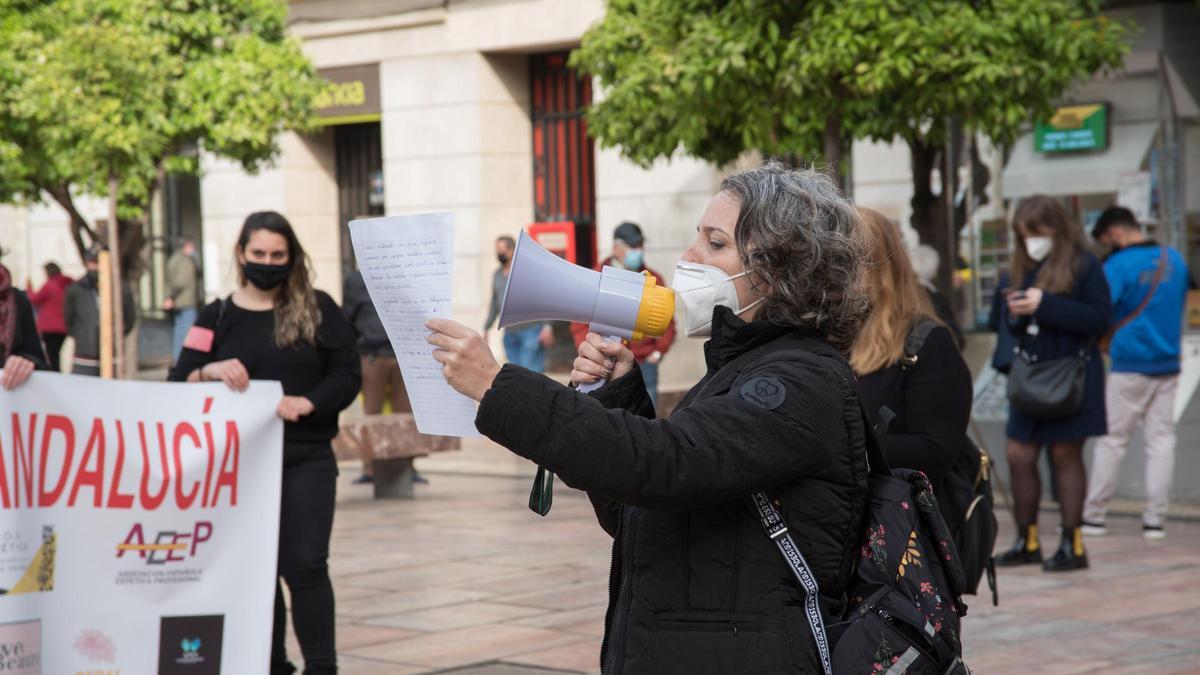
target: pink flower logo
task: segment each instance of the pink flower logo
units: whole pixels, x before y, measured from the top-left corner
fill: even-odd
[[[98,630],[90,629],[82,632],[74,644],[75,649],[82,655],[94,663],[114,663],[116,656],[116,648],[109,636]]]

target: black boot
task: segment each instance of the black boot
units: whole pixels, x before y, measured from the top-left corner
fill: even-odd
[[[1012,547],[1004,553],[996,557],[995,561],[996,565],[1006,567],[1042,563],[1043,559],[1037,533],[1037,524],[1026,526],[1016,539]]]
[[[1043,569],[1047,572],[1062,572],[1088,568],[1089,564],[1083,542],[1082,531],[1078,528],[1067,528],[1063,527],[1062,540],[1059,548],[1052,558],[1044,562]]]

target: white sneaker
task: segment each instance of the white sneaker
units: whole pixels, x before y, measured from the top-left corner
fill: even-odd
[[[1107,529],[1104,524],[1100,524],[1084,522],[1081,525],[1080,529],[1083,535],[1088,536],[1105,536],[1107,533]]]
[[[1165,539],[1167,535],[1163,526],[1152,526],[1143,524],[1143,535],[1146,540],[1158,540]]]

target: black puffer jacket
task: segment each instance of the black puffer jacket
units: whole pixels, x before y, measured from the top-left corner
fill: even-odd
[[[506,365],[483,400],[475,424],[485,435],[558,474],[565,483],[590,492],[602,526],[615,538],[602,666],[605,674],[748,673],[820,672],[816,649],[802,609],[803,592],[746,502],[749,495],[763,489],[780,502],[792,534],[818,579],[827,610],[840,611],[867,500],[864,422],[843,356],[819,339],[764,322],[747,324],[719,306],[712,340],[705,345],[709,374],[686,395],[669,419],[656,420],[638,370],[586,397],[530,371]]]

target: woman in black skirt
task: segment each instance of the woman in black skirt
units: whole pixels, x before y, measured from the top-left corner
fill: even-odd
[[[313,290],[307,257],[286,218],[274,212],[257,212],[246,219],[236,247],[240,286],[229,298],[212,302],[201,311],[169,379],[189,382],[222,381],[235,391],[245,390],[251,379],[280,381],[285,394],[276,411],[285,422],[278,574],[288,583],[292,604],[293,625],[303,653],[306,674],[336,673],[334,598],[327,562],[335,502],[337,467],[330,441],[338,430],[338,414],[356,398],[362,380],[354,330],[329,295]],[[286,613],[281,588],[277,579],[271,674],[294,673],[285,648]]]
[[[1087,480],[1082,454],[1086,438],[1106,434],[1103,362],[1095,344],[1111,324],[1112,312],[1109,288],[1100,262],[1084,246],[1082,229],[1055,199],[1037,194],[1020,203],[1012,223],[1015,240],[1011,278],[1018,285],[1005,295],[1009,320],[1005,323],[1020,349],[1041,361],[1070,357],[1084,350],[1087,356],[1084,396],[1079,411],[1061,419],[1038,419],[1009,406],[1007,457],[1012,475],[1014,507],[1018,536],[1010,550],[997,557],[997,565],[1042,564],[1045,571],[1069,571],[1089,566],[1080,529]],[[1055,554],[1044,560],[1038,537],[1037,517],[1041,488],[1036,461],[1041,448],[1049,445],[1061,510],[1062,540]]]

